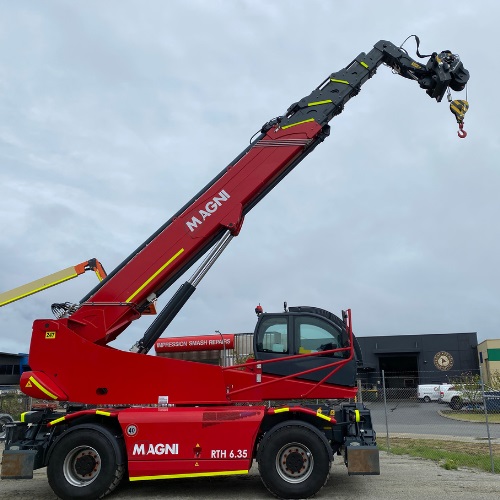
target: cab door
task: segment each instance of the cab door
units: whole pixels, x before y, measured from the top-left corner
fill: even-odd
[[[348,345],[348,337],[346,329],[316,314],[292,314],[294,338],[293,336],[293,354],[308,354],[342,348]],[[298,377],[308,380],[315,381],[323,380],[336,366],[331,364],[349,357],[349,351],[341,351],[327,354],[296,359],[294,369],[296,373],[324,366],[327,367]],[[353,387],[356,383],[356,362],[355,358],[347,363],[337,372],[324,381],[331,384]]]
[[[276,360],[276,362],[262,364],[263,373],[285,376],[295,374],[315,368],[320,368],[316,371],[308,374],[298,375],[298,378],[314,381],[321,381],[334,367],[321,368],[348,357],[348,351],[327,354],[302,358],[295,358],[279,361],[279,359],[296,354],[304,354],[331,350],[345,346],[348,337],[345,328],[315,314],[301,313],[289,313],[287,314],[266,314],[258,320],[254,339],[256,359],[261,360]],[[356,362],[355,358],[342,367],[338,372],[328,378],[327,383],[351,387],[355,385],[356,371]]]

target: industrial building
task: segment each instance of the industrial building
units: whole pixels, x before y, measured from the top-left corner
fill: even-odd
[[[485,340],[479,344],[477,350],[478,350],[479,362],[485,384],[491,386],[493,381],[500,382],[500,339],[496,339],[494,340]]]
[[[452,382],[465,373],[478,373],[479,369],[477,332],[463,333],[431,334],[357,337],[363,354],[363,365],[360,370],[360,377],[365,386],[380,386],[382,374],[384,372],[387,388],[396,389],[414,389],[420,384],[440,384]]]
[[[27,361],[28,355],[23,353],[15,354],[0,352],[0,387],[19,385],[20,377],[24,366],[27,365]]]

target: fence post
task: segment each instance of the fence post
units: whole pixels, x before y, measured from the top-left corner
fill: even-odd
[[[385,370],[382,370],[382,383],[384,399],[385,422],[386,424],[386,440],[388,452],[390,453],[390,449],[389,430],[388,424],[387,405],[386,393],[385,376]]]
[[[479,369],[480,373],[480,378],[482,397],[483,404],[485,416],[485,421],[487,430],[487,434],[489,450],[491,467],[491,471],[493,474],[495,473],[494,460],[493,456],[491,440],[489,424],[486,397],[484,387],[484,383],[481,365]]]

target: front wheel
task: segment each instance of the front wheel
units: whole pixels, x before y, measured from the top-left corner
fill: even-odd
[[[325,445],[314,431],[306,427],[298,425],[281,426],[275,430],[271,430],[269,435],[265,437],[260,446],[259,455],[259,471],[264,484],[271,493],[280,498],[289,499],[308,498],[316,494],[327,481],[330,469],[330,457]]]
[[[424,402],[426,403],[430,403],[431,401],[430,397],[429,396],[425,396],[423,399]]]
[[[112,437],[93,429],[81,429],[69,433],[61,438],[55,445],[48,463],[47,470],[48,481],[55,494],[63,500],[77,499],[86,500],[101,498],[115,489],[123,477],[126,465],[118,463],[121,461],[111,441]]]

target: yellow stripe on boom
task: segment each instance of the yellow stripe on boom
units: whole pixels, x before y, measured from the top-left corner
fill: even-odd
[[[182,248],[174,255],[162,266],[132,294],[125,302],[129,302],[141,291],[155,278],[169,265],[180,255],[184,252],[184,248]]]
[[[332,103],[332,100],[330,99],[321,101],[313,102],[308,103],[309,108],[311,106],[321,105],[325,104]]]
[[[339,83],[349,85],[349,82],[344,80],[340,80],[331,78],[330,81],[335,83]]]
[[[281,127],[283,130],[286,129],[299,125],[306,123],[313,122],[314,122],[314,119],[312,118],[305,120],[291,124]]]

